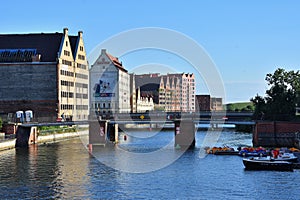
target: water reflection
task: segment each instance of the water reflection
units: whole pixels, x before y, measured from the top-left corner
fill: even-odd
[[[293,172],[269,172],[245,171],[240,156],[219,156],[209,155],[203,158],[198,156],[205,133],[197,133],[197,141],[195,149],[186,152],[172,164],[159,170],[146,173],[128,173],[111,168],[102,163],[93,155],[88,152],[80,139],[72,140],[40,146],[31,146],[27,149],[17,149],[0,152],[0,199],[120,199],[220,199],[272,199],[299,199],[299,186],[298,182],[300,170]],[[152,152],[153,148],[164,146],[174,137],[173,133],[162,133],[159,144],[153,140],[142,145],[142,140],[131,138],[115,147],[95,150],[112,156],[117,153],[115,148],[120,148],[134,152]],[[229,145],[251,144],[251,134],[223,133],[217,144],[218,146]],[[119,162],[124,165],[132,165],[131,160],[124,158]],[[268,188],[282,188],[275,193]],[[162,156],[157,158],[163,160],[166,158]],[[176,153],[173,147],[169,150]]]
[[[69,143],[62,145],[59,143],[55,143],[41,146],[33,145],[28,148],[20,148],[0,153],[1,158],[0,173],[1,182],[0,186],[6,188],[0,192],[0,197],[13,198],[19,198],[22,193],[22,198],[32,197],[47,198],[62,198],[76,196],[88,196],[84,187],[83,187],[87,181],[88,183],[87,170],[88,161],[85,150],[80,148],[70,152],[69,148],[74,145],[82,145],[80,141],[70,141]],[[9,192],[18,190],[23,193]]]

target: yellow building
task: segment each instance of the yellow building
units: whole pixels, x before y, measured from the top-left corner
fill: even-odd
[[[17,111],[33,110],[34,121],[55,121],[63,116],[65,119],[80,120],[84,120],[88,119],[89,109],[89,105],[88,85],[89,81],[88,64],[82,35],[84,34],[79,30],[78,35],[69,35],[66,27],[62,33],[41,33],[19,34],[0,34],[0,113],[14,113]]]

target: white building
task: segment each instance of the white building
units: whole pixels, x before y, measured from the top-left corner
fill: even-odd
[[[153,98],[148,96],[142,97],[141,95],[140,88],[138,88],[137,91],[136,105],[136,109],[138,113],[152,111],[154,110],[154,105]]]
[[[123,67],[121,62],[115,57],[107,53],[105,49],[102,49],[99,57],[91,67],[90,72],[90,97],[91,115],[94,115],[96,113],[102,116],[106,116],[115,113],[130,113],[130,77],[127,70]]]

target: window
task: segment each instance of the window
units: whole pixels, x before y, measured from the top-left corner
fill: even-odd
[[[62,59],[62,64],[69,65],[67,66],[72,66],[72,62],[71,61],[63,60]]]
[[[85,60],[85,56],[84,55],[78,54],[78,59],[83,60]]]
[[[64,50],[64,55],[66,56],[70,56],[70,51]]]

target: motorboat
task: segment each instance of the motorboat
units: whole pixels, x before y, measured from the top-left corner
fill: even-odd
[[[285,171],[293,171],[293,163],[288,161],[281,160],[275,159],[267,159],[263,157],[254,157],[250,158],[243,158],[243,163],[245,167],[246,170],[268,170]]]

